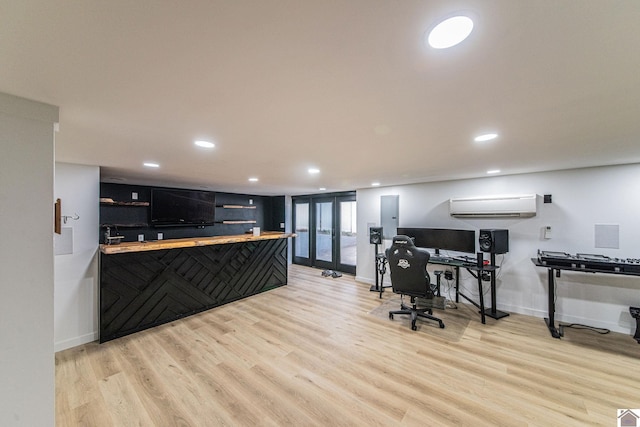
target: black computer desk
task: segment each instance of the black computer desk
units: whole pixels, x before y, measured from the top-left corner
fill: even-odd
[[[459,302],[459,297],[461,296],[480,310],[482,324],[486,324],[486,316],[498,319],[508,316],[508,313],[497,310],[497,301],[495,275],[496,271],[499,267],[495,266],[495,256],[492,254],[491,264],[479,267],[476,262],[448,257],[436,256],[430,257],[429,264],[452,266],[455,270],[455,276],[456,302]],[[471,272],[476,272],[479,294],[479,304],[466,295],[461,292],[459,288],[460,280],[460,268],[464,268]],[[482,276],[483,271],[490,273],[491,307],[487,309],[484,303],[483,281]]]
[[[481,320],[484,325],[486,321],[485,315],[497,319],[508,316],[509,314],[496,309],[497,301],[496,291],[495,272],[499,267],[495,266],[495,254],[491,255],[491,264],[479,267],[475,261],[461,259],[450,257],[434,256],[430,257],[428,263],[436,265],[450,266],[455,269],[455,283],[456,295],[455,300],[458,304],[460,295],[461,296],[480,310]],[[479,294],[479,304],[466,295],[460,292],[460,267],[474,272],[477,279]],[[376,286],[375,290],[378,291],[381,299],[385,288],[390,286],[383,286],[384,275],[386,271],[386,256],[382,252],[376,255]],[[482,272],[489,272],[491,280],[491,307],[485,309],[482,276]],[[438,296],[440,295],[439,282],[438,278]],[[378,283],[378,274],[381,274],[381,279]]]

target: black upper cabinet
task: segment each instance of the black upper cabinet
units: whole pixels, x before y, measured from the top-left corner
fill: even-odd
[[[111,227],[111,234],[124,236],[123,241],[137,241],[140,234],[147,241],[157,240],[160,236],[164,239],[216,236],[221,235],[236,235],[250,232],[253,227],[259,227],[265,231],[285,231],[279,226],[285,222],[284,196],[272,197],[216,192],[215,224],[200,226],[164,226],[160,228],[152,226],[150,218],[150,206],[152,189],[157,187],[124,184],[100,183],[100,239],[102,243],[106,226]]]

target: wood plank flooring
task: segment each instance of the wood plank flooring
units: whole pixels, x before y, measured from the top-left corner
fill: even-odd
[[[457,315],[469,315],[469,321],[458,340],[440,337],[435,326],[419,320],[415,333],[399,315],[393,320],[369,313],[394,294],[386,291],[382,300],[365,285],[346,275],[341,278],[322,278],[319,270],[294,265],[290,267],[288,285],[181,320],[102,344],[92,343],[56,353],[56,425],[61,426],[470,426],[555,426],[616,425],[617,408],[640,408],[640,346],[628,335],[611,333],[603,336],[587,330],[567,329],[562,341],[551,338],[542,319],[513,314],[501,320],[488,319],[483,326],[474,307],[461,304]]]

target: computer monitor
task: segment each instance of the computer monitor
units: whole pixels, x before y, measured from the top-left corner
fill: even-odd
[[[440,228],[399,228],[397,230],[397,235],[405,235],[413,238],[415,246],[432,249],[435,249],[437,254],[441,250],[446,250],[473,254],[476,253],[476,237],[475,230],[442,229]]]

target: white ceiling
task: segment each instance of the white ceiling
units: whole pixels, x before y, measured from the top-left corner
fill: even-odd
[[[318,193],[321,186],[332,192],[369,187],[373,180],[388,185],[486,176],[488,169],[499,169],[506,174],[640,162],[640,1],[634,0],[215,0],[184,1],[120,0],[53,1],[49,0],[0,0],[0,91],[60,106],[60,130],[56,137],[56,161],[101,166],[103,180],[209,188],[221,191],[269,195]],[[476,28],[466,41],[450,50],[432,50],[423,44],[424,33],[442,17],[461,10],[473,13]],[[473,143],[474,135],[495,130],[501,137],[486,144]],[[217,148],[207,151],[192,145],[197,137],[215,140]],[[143,161],[157,161],[162,167],[153,170],[142,167]],[[319,175],[308,175],[308,167],[320,168]],[[259,183],[248,183],[248,177],[259,177]]]

